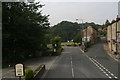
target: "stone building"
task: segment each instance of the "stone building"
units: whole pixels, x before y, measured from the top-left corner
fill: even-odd
[[[107,27],[107,41],[108,47],[110,52],[114,54],[117,53],[119,53],[120,51],[120,19],[118,20],[112,24]]]
[[[97,42],[98,38],[98,33],[92,26],[88,26],[87,28],[83,30],[83,36],[82,40],[85,42],[88,41],[86,42],[90,42],[90,44],[93,44]]]

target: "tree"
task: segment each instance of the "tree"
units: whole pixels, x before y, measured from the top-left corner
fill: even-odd
[[[65,21],[63,21],[59,23],[58,24],[53,26],[52,28],[51,26],[51,33],[53,37],[58,36],[60,36],[62,41],[64,42],[69,40],[69,41],[74,39],[76,35],[76,39],[78,35],[78,34],[81,30],[82,28],[82,24],[79,24],[75,22],[76,23]],[[84,29],[89,26],[91,26],[95,29],[98,30],[99,27],[101,27],[101,25],[93,23],[94,22],[89,23],[87,22],[83,24],[83,29]]]
[[[117,21],[113,20],[112,21],[111,23],[115,23]]]
[[[63,22],[56,24],[58,25],[54,25],[51,29],[51,33],[53,37],[58,36],[60,36],[62,41],[65,41],[72,40],[77,33],[79,30],[80,32],[80,25],[79,25],[76,23],[74,23],[66,21],[61,21]]]
[[[106,20],[105,25],[105,27],[108,27],[110,24],[109,20]]]
[[[62,48],[61,47],[61,37],[57,36],[53,38],[52,37],[51,41],[53,49],[54,54],[51,55],[60,55],[61,53]]]
[[[82,43],[82,37],[81,32],[78,32],[76,36],[74,37],[73,41],[78,43]]]
[[[107,32],[107,28],[110,24],[109,20],[106,20],[105,24],[103,24],[103,27],[101,32],[100,33],[101,35],[106,36]]]
[[[57,36],[55,37],[52,39],[51,38],[51,42],[54,48],[59,49],[57,48],[61,48],[61,37]]]
[[[42,6],[39,2],[37,3],[21,3],[9,2],[5,2],[7,3],[2,3],[2,20],[3,26],[2,30],[3,34],[3,48],[2,46],[3,52],[3,62],[19,62],[24,59],[28,58],[30,56],[34,56],[34,52],[35,53],[38,51],[42,51],[43,48],[45,43],[45,35],[47,32],[48,27],[49,29],[49,25],[48,16],[46,15],[44,15],[40,12],[42,11],[38,11],[40,7],[41,9],[43,5]]]

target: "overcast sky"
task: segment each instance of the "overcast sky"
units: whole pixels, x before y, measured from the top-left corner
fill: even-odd
[[[106,19],[108,19],[110,21],[114,19],[115,19],[118,14],[118,0],[114,0],[115,1],[117,2],[113,2],[113,0],[111,0],[110,1],[112,2],[107,2],[109,0],[105,0],[103,1],[107,1],[105,2],[93,2],[95,0],[92,0],[92,2],[89,1],[91,0],[85,0],[83,3],[82,0],[79,3],[79,0],[78,1],[78,2],[75,0],[68,0],[70,1],[66,0],[63,1],[59,0],[55,0],[47,1],[49,0],[44,0],[44,2],[42,1],[43,5],[44,4],[46,5],[42,8],[42,12],[45,14],[51,15],[49,16],[50,24],[53,25],[54,25],[62,21],[70,21],[75,22],[77,17],[79,19],[78,21],[80,24],[81,22],[80,18],[81,20],[82,18],[84,22],[94,22],[98,24],[102,24],[105,23]],[[41,1],[42,0],[37,0],[37,1]]]

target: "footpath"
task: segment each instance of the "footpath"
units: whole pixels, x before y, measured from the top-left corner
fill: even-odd
[[[22,63],[25,65],[25,69],[30,68],[34,71],[42,64],[45,64],[46,68],[46,70],[49,70],[52,65],[57,58],[58,57],[60,56],[47,56],[49,57],[45,57],[33,58]],[[6,68],[2,69],[2,73],[0,73],[1,76],[0,77],[5,78],[17,78],[15,76],[15,72],[14,67],[8,67],[10,68]]]
[[[105,44],[103,45],[104,49],[109,56],[110,56],[115,60],[120,63],[120,53],[119,55],[111,54],[109,49],[107,45],[108,44]]]

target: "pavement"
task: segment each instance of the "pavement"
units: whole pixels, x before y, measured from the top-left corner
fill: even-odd
[[[50,56],[48,57],[43,57],[37,58],[33,58],[24,62],[23,62],[25,66],[25,69],[30,68],[34,71],[36,69],[42,64],[45,64],[46,66],[46,70],[48,70],[53,63],[57,58],[59,56]],[[15,72],[14,67],[8,67],[10,68],[6,68],[2,69],[2,73],[0,74],[2,74],[2,78],[17,78],[15,77],[15,73],[14,70]],[[0,75],[0,77],[1,77],[1,76]]]
[[[108,47],[107,43],[106,43],[103,45],[104,49],[108,55],[118,62],[120,63],[120,54],[114,55],[116,54],[111,54],[111,53]]]
[[[85,53],[79,48],[81,47],[63,47],[64,49],[63,53],[57,59],[50,68],[44,75],[43,80],[49,78],[103,78],[107,79],[112,78],[118,79],[118,65],[119,63],[117,62],[109,56],[107,54],[106,55],[104,50],[103,47],[104,41],[103,43],[102,41],[94,45],[90,48],[89,48],[88,52],[85,52]]]

